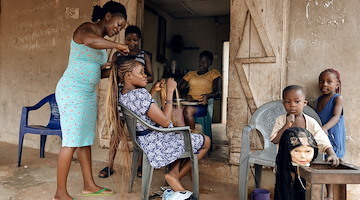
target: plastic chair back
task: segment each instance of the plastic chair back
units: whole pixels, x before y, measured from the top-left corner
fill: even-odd
[[[281,100],[277,100],[266,103],[256,110],[250,120],[249,124],[245,126],[242,133],[241,150],[240,158],[239,175],[239,195],[241,200],[247,200],[247,195],[248,171],[251,164],[254,164],[255,168],[255,187],[259,189],[261,182],[261,176],[262,166],[274,167],[277,153],[277,149],[275,144],[270,141],[270,135],[274,126],[276,118],[281,115],[286,113],[285,109]],[[255,129],[262,135],[264,142],[264,149],[256,151],[250,151],[250,135]],[[321,125],[321,121],[319,117],[315,111],[309,106],[305,106],[303,112],[308,115],[312,117]]]

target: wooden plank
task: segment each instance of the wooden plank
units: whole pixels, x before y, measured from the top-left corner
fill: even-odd
[[[311,184],[307,182],[306,185],[306,200],[322,200],[322,196],[323,194],[322,185],[320,184]]]
[[[249,10],[252,18],[256,27],[261,40],[267,56],[275,56],[273,49],[267,35],[259,13],[253,0],[245,0]]]
[[[346,184],[341,184],[339,185],[333,185],[333,199],[345,200],[347,199],[346,188]]]
[[[248,58],[238,58],[234,61],[241,62],[243,64],[247,64],[264,63],[276,63],[276,57],[250,57]]]
[[[241,62],[238,62],[234,61],[234,65],[235,67],[240,80],[241,85],[244,91],[245,97],[247,101],[249,109],[252,114],[256,111],[257,107],[255,103],[251,89],[249,83],[249,81],[247,80],[245,72]]]

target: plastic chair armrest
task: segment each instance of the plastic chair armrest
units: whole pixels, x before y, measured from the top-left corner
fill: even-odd
[[[251,132],[253,129],[250,125],[246,125],[243,129],[242,135],[241,146],[241,153],[243,153],[244,149],[246,152],[250,152],[250,136]]]
[[[29,107],[22,107],[21,119],[20,124],[23,126],[28,126],[28,114],[31,108],[29,110]]]
[[[24,107],[29,111],[34,110],[36,110],[43,106],[44,104],[49,102],[47,98],[42,99],[40,102],[39,102],[33,106],[28,106]]]

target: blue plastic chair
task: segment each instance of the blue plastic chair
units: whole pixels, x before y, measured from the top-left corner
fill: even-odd
[[[208,99],[207,114],[206,116],[202,117],[195,117],[195,123],[201,124],[202,128],[202,133],[203,133],[208,136],[209,136],[212,141],[212,127],[211,129],[212,124],[213,108],[214,99],[212,98],[210,99]]]
[[[47,135],[58,135],[62,139],[62,134],[60,124],[60,116],[57,103],[56,104],[55,94],[51,94],[44,98],[34,106],[24,107],[22,109],[19,134],[18,157],[18,162],[17,166],[20,167],[21,163],[22,153],[23,141],[25,134],[29,133],[41,135],[40,138],[40,158],[45,158],[44,152]],[[28,125],[28,115],[30,111],[36,110],[42,107],[45,103],[49,103],[50,107],[50,118],[49,122],[47,126],[37,125]]]

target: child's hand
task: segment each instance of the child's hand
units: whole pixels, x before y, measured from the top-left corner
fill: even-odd
[[[327,134],[325,135],[329,135],[328,130],[326,128],[322,127],[322,130]]]
[[[293,114],[289,114],[288,116],[287,114],[286,121],[286,122],[289,126],[290,127],[291,127],[295,120],[295,115]]]
[[[335,155],[337,154],[328,154],[328,157],[326,159],[327,162],[331,162],[331,165],[337,167],[340,163],[340,159]]]
[[[170,79],[167,79],[166,83],[167,91],[174,91],[175,90],[177,86],[177,82],[172,78],[168,78]]]

